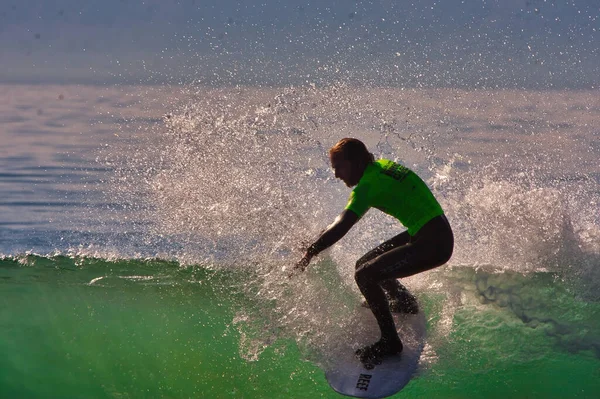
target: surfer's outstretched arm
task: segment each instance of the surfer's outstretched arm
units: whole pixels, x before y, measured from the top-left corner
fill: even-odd
[[[344,210],[335,220],[320,236],[313,244],[309,246],[303,258],[296,264],[295,269],[302,271],[307,267],[313,257],[337,242],[347,233],[358,220],[360,218],[352,211],[348,210]]]

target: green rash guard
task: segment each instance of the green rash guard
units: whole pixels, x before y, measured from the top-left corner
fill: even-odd
[[[372,206],[398,219],[407,229],[409,234],[413,236],[429,221],[435,217],[443,214],[442,208],[424,181],[407,167],[386,159],[381,159],[368,165],[361,179],[351,193],[345,209],[353,211],[360,219]]]

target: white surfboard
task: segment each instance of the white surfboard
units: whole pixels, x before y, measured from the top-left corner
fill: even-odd
[[[365,368],[355,354],[356,348],[347,347],[333,359],[329,363],[325,372],[326,378],[331,387],[338,393],[349,396],[363,398],[382,398],[390,396],[398,392],[409,382],[417,368],[419,359],[425,343],[426,329],[426,321],[422,309],[417,315],[403,314],[394,314],[394,319],[401,339],[403,343],[403,349],[402,354],[384,357],[381,364],[369,370]],[[379,330],[369,309],[362,309],[361,312],[365,312],[365,320],[374,325],[368,327],[376,330],[377,334],[371,336],[377,336]],[[364,342],[365,346],[373,342]]]

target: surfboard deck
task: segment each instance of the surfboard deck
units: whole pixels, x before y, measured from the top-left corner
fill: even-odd
[[[416,370],[425,343],[426,329],[426,320],[422,309],[417,315],[404,314],[394,314],[394,319],[401,339],[403,343],[403,349],[402,354],[384,357],[381,363],[368,371],[355,355],[355,348],[347,348],[331,360],[325,372],[326,379],[331,387],[337,392],[344,395],[361,398],[382,398],[390,396],[398,392],[407,385]],[[375,328],[379,331],[369,309],[362,309],[361,312],[365,312],[365,319],[370,323],[375,323]],[[364,345],[372,343],[367,341]]]

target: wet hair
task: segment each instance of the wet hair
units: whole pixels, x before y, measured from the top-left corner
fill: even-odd
[[[330,159],[334,157],[341,157],[346,160],[353,162],[357,162],[360,164],[365,166],[374,161],[374,155],[368,151],[364,143],[357,139],[353,138],[343,138],[334,145],[329,151]]]

